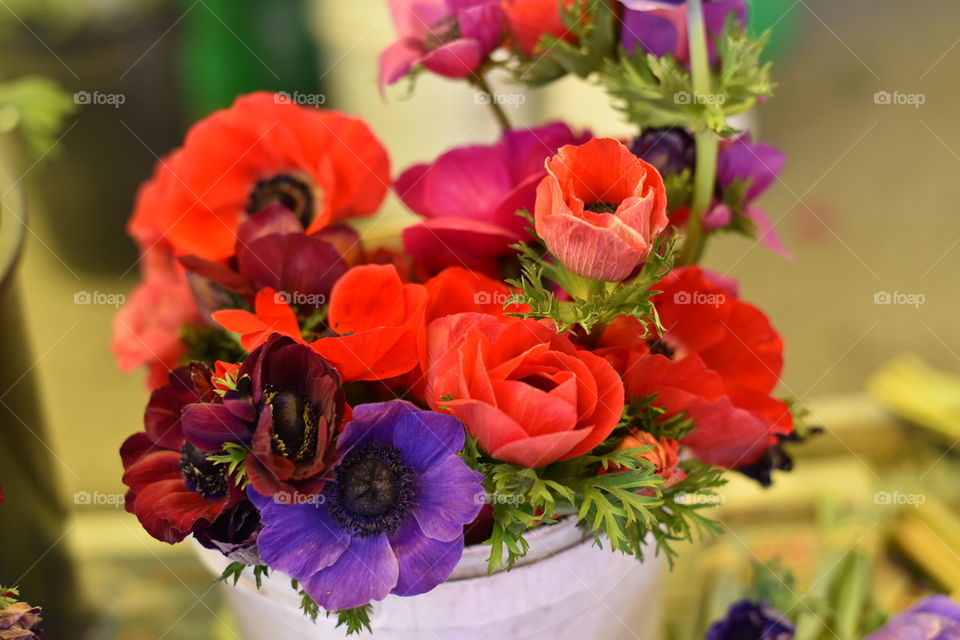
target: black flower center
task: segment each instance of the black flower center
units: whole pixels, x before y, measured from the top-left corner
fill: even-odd
[[[387,445],[375,444],[356,448],[346,455],[337,467],[330,495],[331,513],[340,524],[351,530],[352,535],[361,537],[389,533],[397,529],[409,512],[414,499],[413,482],[413,470],[402,463],[398,448]]]
[[[670,359],[673,359],[675,354],[675,349],[668,344],[663,338],[657,337],[653,337],[648,339],[646,343],[650,353],[662,355]]]
[[[272,407],[272,417],[271,442],[274,453],[299,464],[310,461],[315,457],[318,443],[318,424],[316,408],[296,389],[280,389],[266,388],[263,397],[263,405]]]
[[[225,496],[228,489],[228,480],[225,472],[226,466],[218,465],[207,459],[207,453],[187,442],[181,451],[180,468],[188,489],[199,494],[204,498],[213,499]]]
[[[307,176],[295,173],[279,174],[271,178],[258,181],[250,195],[247,210],[251,214],[260,211],[272,203],[277,202],[297,215],[305,227],[309,226],[314,214],[314,195],[311,182]]]
[[[428,51],[432,51],[461,37],[461,33],[460,26],[455,16],[451,15],[442,19],[435,23],[425,38],[425,46]]]
[[[585,210],[596,213],[604,213],[611,214],[616,212],[618,208],[618,204],[607,202],[596,202],[584,206]]]

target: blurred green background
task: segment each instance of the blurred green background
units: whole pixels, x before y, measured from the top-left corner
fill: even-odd
[[[8,373],[10,398],[35,381],[41,411],[27,421],[5,423],[0,446],[37,437],[51,450],[51,467],[38,471],[58,492],[70,513],[59,549],[79,560],[79,591],[99,613],[95,638],[233,638],[219,594],[186,546],[171,548],[149,538],[121,508],[83,497],[122,495],[119,444],[139,427],[146,398],[143,374],[123,375],[115,367],[108,347],[114,305],[76,303],[78,292],[126,295],[137,281],[136,254],[122,232],[137,185],[198,116],[229,103],[232,94],[257,88],[324,93],[327,106],[366,117],[391,153],[394,175],[413,162],[431,159],[450,146],[496,139],[496,127],[469,88],[424,74],[412,96],[400,85],[383,102],[376,89],[376,56],[394,37],[383,1],[140,0],[0,1],[0,79],[41,73],[73,92],[124,95],[124,104],[77,104],[55,146],[31,157],[14,133],[3,141],[18,186],[26,191],[26,246],[17,277],[17,299],[5,293],[4,303],[19,309],[24,329],[4,338],[30,350]],[[805,452],[782,494],[735,482],[729,502],[744,505],[729,520],[754,532],[780,508],[842,487],[868,503],[874,487],[896,476],[903,454],[929,450],[930,479],[954,468],[948,441],[907,447],[902,427],[863,394],[869,376],[899,352],[913,352],[938,370],[960,372],[960,341],[956,328],[960,250],[960,216],[956,212],[960,163],[960,122],[955,115],[960,64],[960,4],[936,2],[798,0],[756,3],[758,25],[774,26],[776,97],[756,110],[750,126],[788,155],[787,168],[761,203],[796,259],[788,263],[741,237],[724,238],[710,246],[705,265],[740,279],[742,295],[765,309],[787,342],[783,392],[809,402],[830,434]],[[600,92],[572,78],[529,97],[509,115],[519,127],[559,118],[606,135],[629,134]],[[403,225],[404,214],[394,199],[370,232],[390,237]],[[877,104],[875,93],[922,94],[923,105]],[[884,292],[915,295],[922,305],[878,304]],[[2,527],[15,526],[16,512],[0,506]],[[795,508],[797,528],[812,522],[807,508]],[[54,618],[58,604],[43,601]]]

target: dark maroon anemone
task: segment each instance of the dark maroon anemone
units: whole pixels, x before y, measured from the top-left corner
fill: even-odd
[[[211,381],[211,371],[204,365],[196,363],[171,371],[168,384],[154,391],[145,413],[145,431],[134,434],[123,443],[120,452],[125,471],[123,481],[129,488],[126,498],[126,510],[136,515],[144,528],[155,538],[172,544],[181,541],[197,527],[214,521],[225,510],[238,503],[244,495],[226,475],[226,467],[209,462],[206,453],[184,439],[181,417],[182,408],[191,403],[216,401],[217,397]]]
[[[257,538],[262,527],[259,512],[249,500],[245,499],[230,509],[226,510],[213,522],[194,531],[194,537],[206,548],[218,550],[232,561],[250,565],[263,564],[257,549]]]
[[[185,435],[196,446],[209,451],[217,451],[230,441],[251,447],[246,462],[247,475],[256,491],[264,495],[312,495],[322,491],[327,473],[336,458],[333,442],[337,429],[343,420],[346,406],[339,376],[332,366],[307,346],[274,333],[266,342],[248,355],[239,370],[237,390],[226,393],[221,403],[197,403],[186,407],[183,416]]]
[[[267,287],[289,295],[290,303],[300,307],[316,307],[323,303],[335,283],[348,269],[346,257],[354,254],[360,240],[356,232],[344,226],[331,226],[308,235],[297,215],[278,202],[274,202],[248,218],[238,229],[234,256],[225,264],[209,261],[190,254],[179,259],[191,276],[190,280],[205,312],[225,306],[215,297],[224,290],[242,295],[252,300],[257,291]]]

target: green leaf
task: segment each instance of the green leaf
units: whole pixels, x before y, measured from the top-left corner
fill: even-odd
[[[246,469],[246,461],[250,451],[248,447],[239,443],[229,442],[223,445],[222,453],[207,455],[207,459],[216,464],[227,465],[227,472],[228,476],[232,477],[235,483],[239,487],[244,488],[249,484],[249,480]]]
[[[346,627],[346,634],[350,635],[364,631],[372,632],[369,616],[372,611],[372,605],[368,604],[363,606],[350,609],[340,610],[335,612],[338,617],[337,628],[342,626]]]
[[[41,76],[26,76],[0,84],[0,133],[7,133],[16,130],[23,136],[32,154],[39,158],[56,152],[57,140],[68,116],[75,112],[77,107],[72,97],[53,81]]]

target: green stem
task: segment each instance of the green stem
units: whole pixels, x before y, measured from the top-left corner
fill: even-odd
[[[490,107],[495,118],[502,131],[506,132],[512,129],[511,124],[497,98],[497,96],[490,86],[485,76],[480,73],[476,73],[473,77],[473,82],[477,87],[487,98],[487,103]]]
[[[689,220],[687,224],[686,238],[680,258],[681,264],[690,264],[698,262],[702,255],[706,239],[703,229],[702,216],[708,209],[712,201],[716,176],[717,155],[719,140],[717,135],[703,123],[695,133],[696,159],[693,195]],[[688,27],[693,96],[709,96],[712,92],[712,82],[707,43],[707,37],[703,13],[702,0],[688,0]]]

